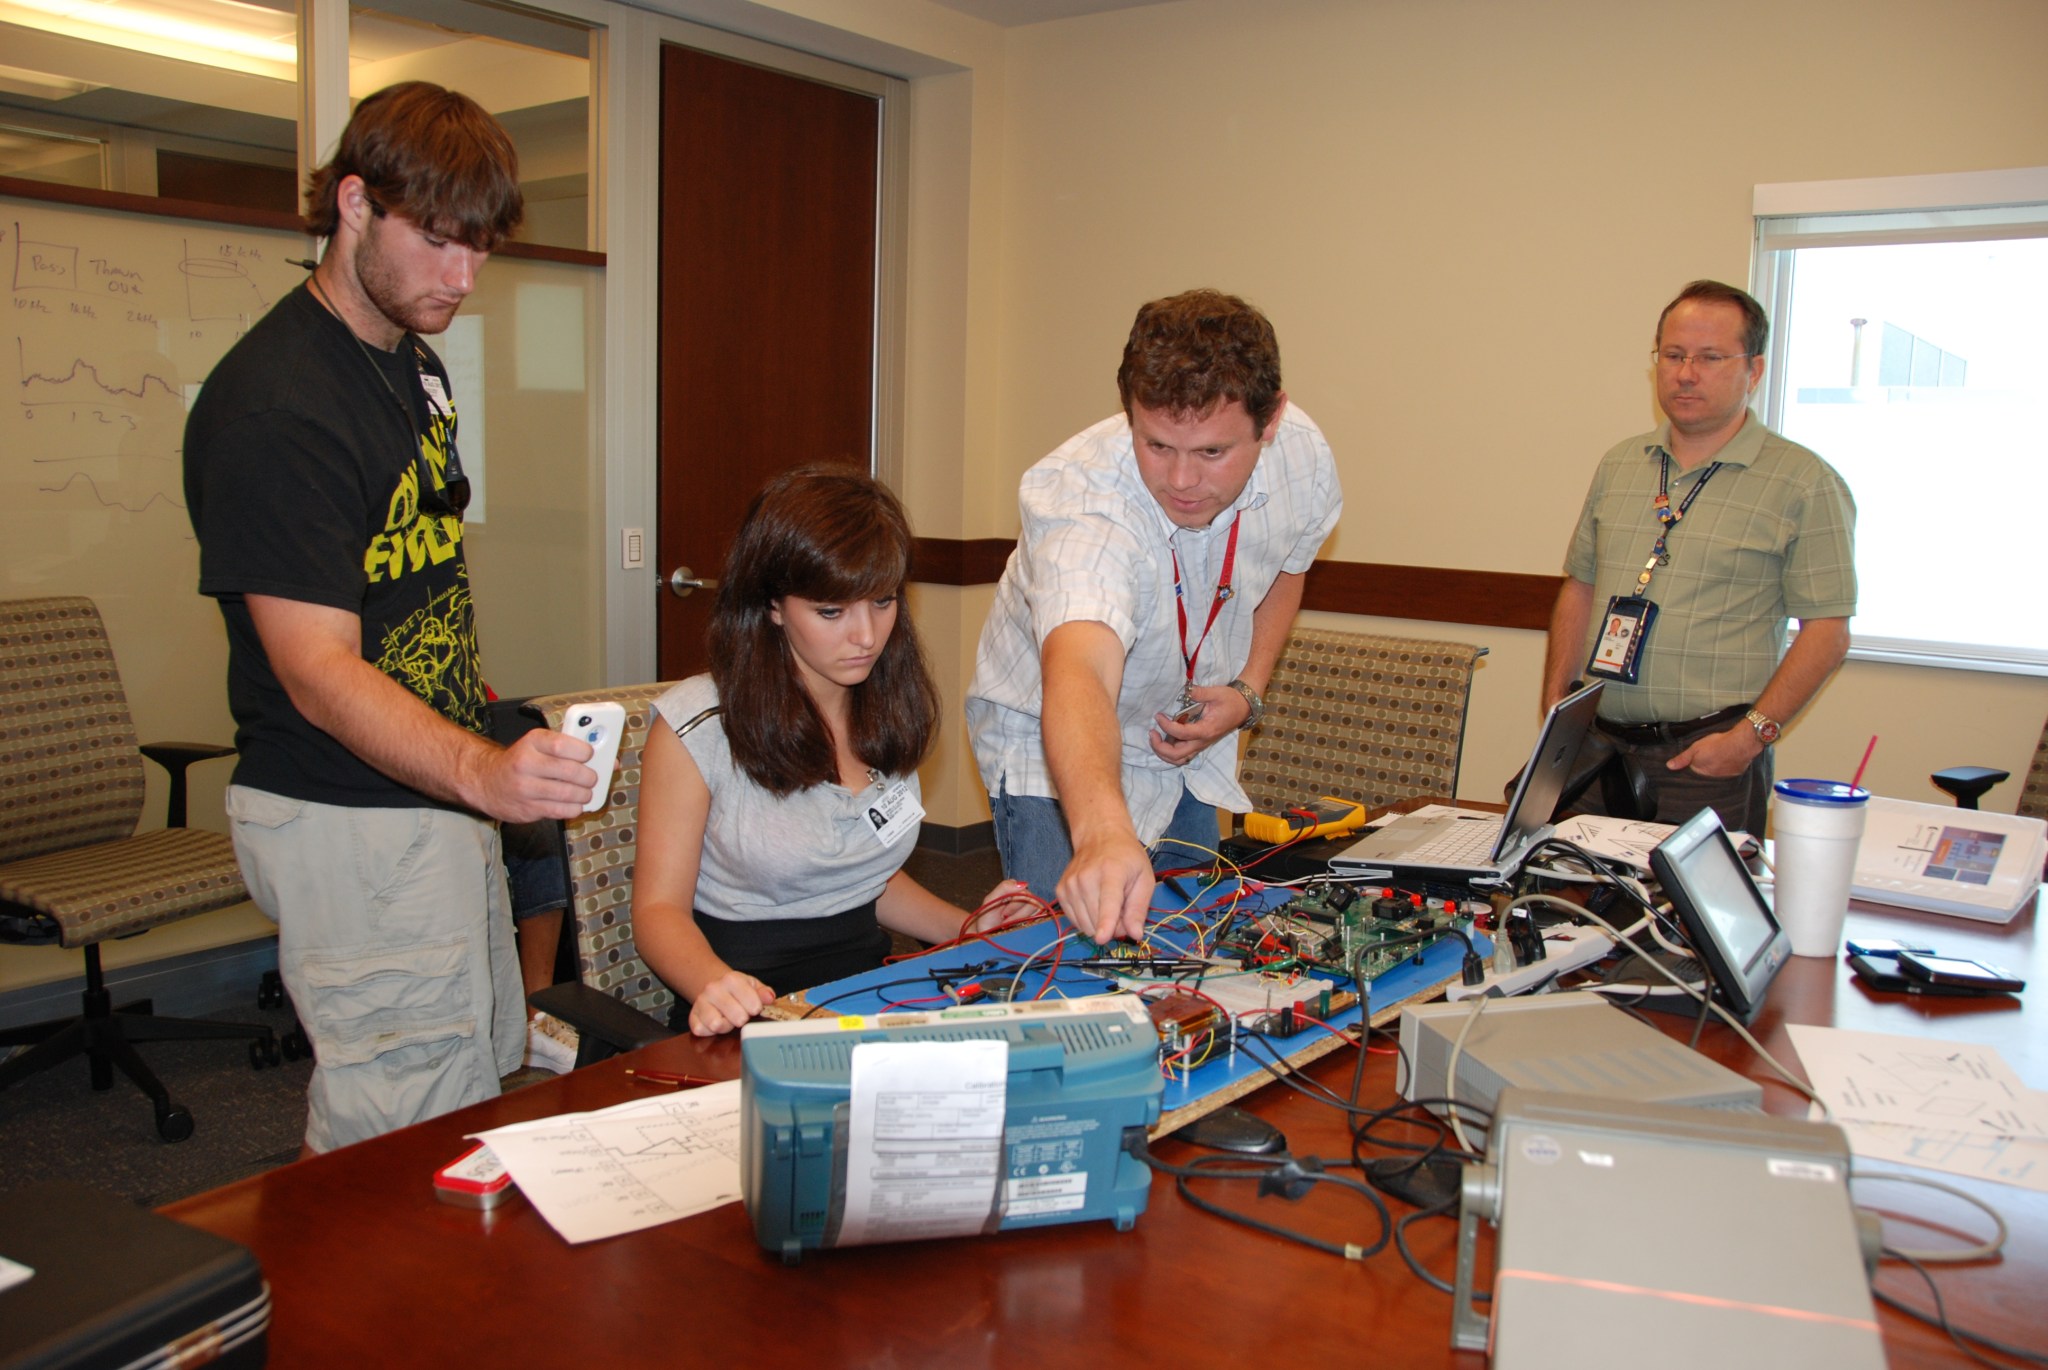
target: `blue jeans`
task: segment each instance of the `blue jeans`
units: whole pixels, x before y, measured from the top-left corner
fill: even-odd
[[[1055,798],[1011,795],[1004,786],[990,800],[995,839],[1006,878],[1024,882],[1035,896],[1050,901],[1056,898],[1056,883],[1073,857],[1072,840],[1060,805]],[[1219,841],[1215,807],[1196,798],[1184,788],[1164,836],[1151,848],[1154,871],[1212,864],[1209,854]],[[1167,839],[1178,839],[1196,844],[1193,848]]]

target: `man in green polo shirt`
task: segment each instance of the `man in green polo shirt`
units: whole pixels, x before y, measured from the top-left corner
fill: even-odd
[[[1741,289],[1704,279],[1688,285],[1660,315],[1653,361],[1663,426],[1611,448],[1597,468],[1564,563],[1565,577],[1551,620],[1543,683],[1546,710],[1577,678],[1604,680],[1600,729],[1649,774],[1656,799],[1655,820],[1677,824],[1712,806],[1727,827],[1762,834],[1772,782],[1771,744],[1844,659],[1857,593],[1853,558],[1854,500],[1839,474],[1812,452],[1766,429],[1747,407],[1764,371],[1768,323],[1758,302]],[[1599,812],[1599,794],[1590,791],[1580,805]],[[1786,645],[1789,618],[1800,620],[1798,636]]]

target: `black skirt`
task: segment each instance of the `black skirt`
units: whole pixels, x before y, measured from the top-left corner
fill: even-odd
[[[781,996],[881,967],[892,948],[891,937],[878,923],[874,901],[838,914],[809,919],[723,920],[695,911],[695,919],[715,954],[731,968],[759,979]],[[670,1027],[687,1031],[691,1004],[679,996],[670,1014]]]

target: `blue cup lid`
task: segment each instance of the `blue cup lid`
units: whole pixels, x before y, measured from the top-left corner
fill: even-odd
[[[1868,790],[1838,781],[1800,778],[1776,781],[1773,788],[1778,795],[1798,802],[1850,804],[1866,802],[1871,796]]]

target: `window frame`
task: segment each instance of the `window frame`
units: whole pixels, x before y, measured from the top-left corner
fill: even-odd
[[[1771,429],[1781,432],[1786,412],[1794,254],[1799,249],[1833,246],[1947,242],[2048,236],[2048,166],[1993,171],[1835,181],[1760,184],[1754,187],[1750,290],[1772,321],[1760,417]],[[2048,643],[2038,649],[1939,640],[1883,637],[1855,632],[1852,619],[1851,659],[2048,677]]]

